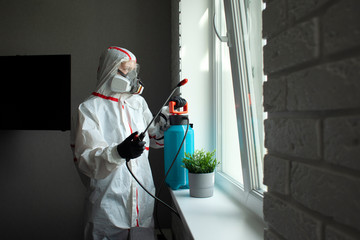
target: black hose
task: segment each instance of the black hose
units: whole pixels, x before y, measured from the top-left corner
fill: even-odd
[[[159,202],[161,203],[169,209],[176,214],[176,216],[180,218],[180,216],[178,212],[166,203],[159,198],[155,196],[146,189],[135,176],[131,170],[128,164],[129,160],[131,159],[126,159],[126,166],[128,170],[132,176],[136,181],[143,189],[143,190],[156,200],[155,205],[155,213],[156,217],[155,219],[157,223],[160,232],[162,236],[166,239],[165,235],[164,234],[161,229],[157,213],[158,203]],[[187,126],[183,139],[175,156],[162,182],[163,184],[160,185],[157,196],[160,196],[161,191],[162,187],[165,183],[165,181],[178,156],[186,139],[189,127],[189,121],[188,117],[183,116],[186,118],[187,122]]]
[[[161,203],[167,207],[172,211],[180,218],[180,216],[178,212],[166,203],[160,199],[155,196],[146,189],[135,176],[131,170],[128,164],[130,159],[126,159],[126,166],[128,170],[132,176],[136,181],[143,189],[146,192],[152,197],[156,200]]]
[[[165,185],[166,179],[177,158],[185,141],[188,132],[189,126],[189,121],[188,117],[186,117],[187,123],[187,127],[185,132],[184,137],[176,154],[172,163],[169,168],[166,174],[165,175],[164,180],[161,182],[164,183],[160,185],[158,192],[156,195],[159,197],[160,197],[161,189],[162,191],[162,186]],[[166,239],[165,235],[164,234],[161,229],[158,216],[158,210],[157,212],[158,206],[158,202],[156,202],[155,205],[155,219],[158,226],[160,232],[162,236]],[[180,218],[180,217],[178,214],[177,216]]]

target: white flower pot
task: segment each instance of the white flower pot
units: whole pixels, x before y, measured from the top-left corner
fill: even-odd
[[[190,192],[190,196],[195,197],[204,198],[213,196],[214,182],[215,181],[214,172],[210,173],[195,173],[197,174],[192,173],[188,173],[189,183]]]

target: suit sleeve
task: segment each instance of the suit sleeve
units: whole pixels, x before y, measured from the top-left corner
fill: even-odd
[[[96,117],[93,113],[94,111],[82,105],[80,105],[78,113],[78,124],[75,141],[75,156],[77,165],[80,171],[91,178],[100,179],[107,177],[111,172],[121,164],[125,163],[125,159],[121,158],[118,153],[116,148],[118,143],[115,143],[108,145],[103,136]]]
[[[150,147],[155,148],[163,148],[164,146],[164,133],[169,126],[169,115],[168,106],[167,108],[166,106],[162,108],[159,120],[153,122],[149,128],[148,131],[149,136],[150,140]],[[144,117],[147,124],[152,120],[153,116],[151,112],[145,103],[144,108]]]

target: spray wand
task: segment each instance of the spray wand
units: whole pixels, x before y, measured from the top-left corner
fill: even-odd
[[[159,115],[161,113],[162,107],[164,107],[168,102],[178,88],[184,85],[188,82],[188,79],[185,78],[176,85],[169,96],[164,103],[157,113],[153,118],[146,128],[141,134],[134,138],[136,139],[133,140],[139,139],[139,141],[142,141],[145,136],[145,134],[146,132],[153,122]]]
[[[168,102],[178,88],[184,85],[188,82],[188,79],[184,79],[178,83],[174,88],[171,93],[162,106],[157,113],[150,122],[146,128],[140,135],[136,135],[133,141],[141,141],[144,139],[145,135],[146,132],[153,122],[159,115],[160,114],[162,109]],[[143,186],[132,172],[128,164],[130,160],[131,159],[126,159],[126,166],[128,170],[132,176],[143,189],[151,196],[159,202],[161,203],[167,207],[172,211],[179,217],[180,217],[179,213],[174,209],[166,203],[157,197],[152,194]],[[177,154],[178,155],[181,148],[185,140],[186,134],[181,145]],[[176,158],[177,157],[175,157],[174,162]]]

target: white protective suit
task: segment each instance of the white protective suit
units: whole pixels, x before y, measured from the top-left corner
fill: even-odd
[[[127,234],[129,227],[153,227],[153,213],[154,199],[150,196],[137,184],[128,171],[125,164],[125,159],[121,158],[117,151],[117,146],[131,134],[136,131],[140,133],[144,130],[153,117],[143,97],[137,94],[121,93],[112,92],[110,88],[111,82],[118,69],[121,60],[136,60],[135,56],[128,50],[117,47],[110,47],[102,54],[98,71],[98,82],[96,92],[78,107],[78,119],[75,143],[75,160],[78,170],[90,178],[86,211],[85,239],[111,239],[115,237],[119,239]],[[144,138],[146,148],[140,157],[130,160],[130,167],[134,174],[147,189],[154,194],[155,189],[148,159],[149,147],[158,148],[163,147],[163,140],[156,140],[162,138],[163,132],[159,125],[152,124]]]

